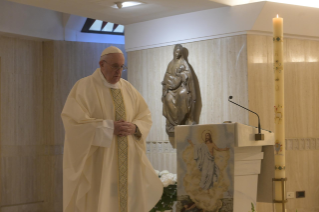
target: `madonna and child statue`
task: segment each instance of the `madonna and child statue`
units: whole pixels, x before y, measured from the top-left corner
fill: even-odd
[[[174,130],[175,126],[180,125],[192,125],[197,124],[195,120],[196,91],[195,84],[195,76],[189,64],[185,55],[185,49],[182,45],[178,44],[174,46],[173,58],[168,65],[162,84],[163,87],[161,100],[163,104],[163,115],[166,119],[166,132],[173,147],[175,148],[174,135]]]

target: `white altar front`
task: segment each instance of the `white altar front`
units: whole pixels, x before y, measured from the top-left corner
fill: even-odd
[[[272,198],[271,196],[272,184],[272,177],[274,177],[274,152],[273,148],[274,142],[274,133],[268,131],[262,130],[261,133],[264,134],[265,140],[259,141],[255,141],[254,135],[258,133],[258,129],[254,127],[249,126],[238,123],[236,123],[237,134],[235,142],[235,178],[234,201],[234,212],[244,212],[251,211],[251,202],[256,207],[257,198],[260,201],[270,202]]]
[[[246,212],[251,211],[251,203],[256,207],[256,201],[271,202],[272,196],[272,178],[274,175],[274,151],[273,147],[274,143],[274,133],[264,130],[260,131],[264,136],[264,140],[255,141],[255,136],[258,132],[258,128],[238,123],[232,123],[228,124],[219,124],[222,125],[233,125],[235,129],[234,134],[234,185],[233,208],[233,212]],[[179,134],[185,134],[185,126],[177,126],[175,129],[175,138],[180,137]],[[226,129],[226,127],[220,129]],[[194,125],[198,127],[199,125]]]

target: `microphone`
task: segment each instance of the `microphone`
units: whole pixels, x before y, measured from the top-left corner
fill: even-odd
[[[264,140],[264,134],[261,134],[260,119],[258,114],[257,113],[250,110],[230,100],[234,97],[233,96],[229,96],[229,97],[228,101],[247,110],[250,112],[251,112],[257,115],[258,119],[258,134],[255,134],[255,139],[256,141],[260,140]]]

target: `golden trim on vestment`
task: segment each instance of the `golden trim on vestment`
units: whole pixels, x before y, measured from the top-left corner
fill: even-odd
[[[118,185],[119,207],[119,212],[127,212],[128,210],[128,141],[127,136],[117,136],[116,139],[118,158]],[[121,89],[114,89],[110,88],[111,93],[115,110],[115,120],[117,121],[122,120],[126,121],[126,113],[124,101],[121,91]]]

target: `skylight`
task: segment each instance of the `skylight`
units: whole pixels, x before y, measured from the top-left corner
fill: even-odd
[[[110,22],[103,21],[99,20],[93,19],[88,18],[85,23],[82,29],[82,32],[90,33],[107,34],[124,35],[124,26]]]
[[[101,31],[101,29],[103,22],[99,20],[96,20],[93,24],[89,29],[89,30],[94,31]]]

